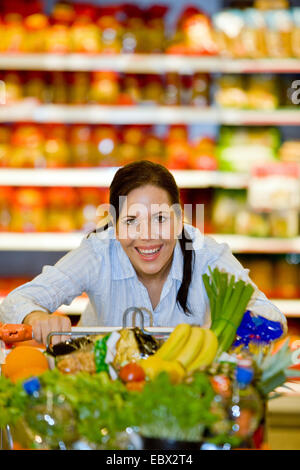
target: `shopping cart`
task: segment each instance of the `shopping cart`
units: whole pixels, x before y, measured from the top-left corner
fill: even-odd
[[[70,332],[64,332],[63,335],[73,337],[92,335],[99,335],[106,334],[126,328],[132,328],[139,327],[143,333],[156,337],[159,340],[164,340],[172,332],[173,328],[171,327],[153,327],[153,317],[151,311],[144,307],[129,307],[124,311],[122,322],[122,326],[108,327],[101,326],[97,327],[72,327]],[[23,325],[2,325],[2,330],[0,324],[0,343],[2,338],[2,349],[0,344],[0,350],[5,348],[4,342],[9,343],[33,339],[32,330],[30,326],[21,324]],[[13,450],[14,446],[11,430],[8,424],[4,429],[0,429],[0,450]],[[54,331],[49,333],[46,343],[46,347],[49,351],[51,347],[51,343],[54,336],[61,336],[63,332]],[[145,327],[145,318],[148,318],[149,326]],[[131,324],[129,325],[129,320],[131,314]],[[0,376],[1,374],[1,360],[0,362]],[[3,333],[1,337],[1,330]]]

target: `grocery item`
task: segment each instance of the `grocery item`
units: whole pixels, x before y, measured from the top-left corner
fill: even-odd
[[[70,36],[71,52],[95,54],[101,52],[101,36],[99,27],[95,21],[96,15],[96,8],[90,4],[74,4],[74,8],[75,12],[74,19],[70,27]]]
[[[52,232],[71,232],[81,228],[79,224],[80,223],[77,205],[79,201],[78,194],[75,188],[69,187],[50,187],[45,189],[45,195],[47,202],[47,231]]]
[[[67,142],[67,129],[65,125],[59,124],[49,124],[44,126],[44,150],[43,152],[46,160],[46,164],[47,168],[59,168],[71,166],[71,158],[70,149]]]
[[[264,16],[267,28],[266,27],[265,33],[266,49],[269,57],[291,57],[292,53],[291,44],[292,28],[293,28],[291,12],[286,9],[280,9],[276,10],[268,10],[264,11]]]
[[[114,6],[114,5],[104,6],[100,6],[98,9],[97,19],[96,23],[99,29],[101,46],[101,54],[116,54],[121,52],[122,45],[123,25],[118,16],[120,8],[118,5]]]
[[[234,233],[237,227],[242,230],[244,223],[243,219],[238,225],[236,221],[238,217],[242,218],[246,207],[246,199],[247,195],[244,190],[232,190],[216,189],[214,194],[213,203],[211,211],[211,215],[212,225],[215,233]],[[238,216],[241,212],[242,216]]]
[[[13,349],[7,354],[5,362],[2,366],[2,372],[4,376],[10,378],[14,382],[23,378],[27,377],[31,375],[37,375],[43,373],[49,369],[48,362],[45,354],[38,349],[34,347],[29,347],[22,346]]]
[[[204,285],[208,296],[211,314],[211,328],[218,340],[218,352],[228,351],[233,342],[237,329],[240,324],[249,302],[254,291],[254,287],[250,283],[246,283],[242,280],[237,280],[234,275],[229,276],[229,274],[221,271],[217,268],[213,270],[208,266],[210,277],[207,273],[202,276]]]
[[[46,202],[45,195],[37,188],[23,187],[15,190],[13,196],[13,203],[11,209],[11,215],[10,230],[14,232],[45,232],[47,228],[46,207]]]

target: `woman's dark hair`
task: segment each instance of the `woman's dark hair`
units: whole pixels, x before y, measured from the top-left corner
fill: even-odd
[[[110,204],[115,210],[115,222],[118,220],[120,207],[119,206],[120,196],[126,196],[134,189],[147,185],[152,185],[163,189],[169,194],[171,205],[180,205],[180,192],[173,176],[164,166],[147,160],[142,160],[127,164],[119,169],[116,173],[110,185],[110,196],[109,200]],[[182,309],[187,315],[191,314],[187,304],[188,291],[192,277],[192,267],[194,251],[190,247],[186,250],[187,244],[191,245],[191,240],[184,228],[179,240],[184,259],[183,270],[183,275],[182,282],[177,295],[177,301],[180,305]],[[108,224],[101,229],[104,230],[110,226]]]

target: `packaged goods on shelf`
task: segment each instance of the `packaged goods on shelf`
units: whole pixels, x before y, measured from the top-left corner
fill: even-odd
[[[281,161],[286,162],[296,162],[300,164],[300,140],[295,140],[291,141],[287,141],[283,142],[279,150],[279,157]]]
[[[47,188],[31,187],[14,188],[6,187],[0,187],[0,231],[3,232],[9,231],[14,232],[64,232],[69,233],[75,231],[82,231],[86,233],[94,229],[99,220],[100,214],[97,213],[97,209],[100,204],[108,203],[108,190],[105,188],[88,188],[54,187]]]
[[[278,128],[268,127],[238,127],[222,126],[220,130],[217,147],[217,157],[220,171],[231,171],[250,172],[252,167],[256,164],[266,162],[272,162],[277,160],[277,152],[280,142],[280,134]]]

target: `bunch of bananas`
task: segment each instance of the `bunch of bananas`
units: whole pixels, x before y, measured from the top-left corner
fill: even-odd
[[[159,372],[164,371],[168,372],[172,381],[176,383],[180,382],[187,373],[192,373],[197,370],[208,367],[213,361],[216,355],[218,347],[218,339],[213,331],[199,326],[194,326],[184,323],[176,326],[168,338],[155,354],[140,362],[147,376],[151,379],[155,377]]]

